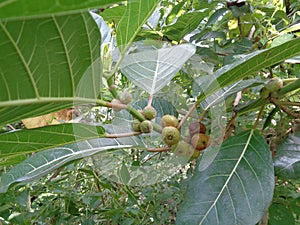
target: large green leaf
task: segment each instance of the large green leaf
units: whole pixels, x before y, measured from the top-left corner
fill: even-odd
[[[11,184],[18,183],[25,183],[37,179],[62,166],[69,162],[86,157],[92,156],[97,153],[110,151],[111,150],[123,148],[128,148],[132,145],[122,145],[114,139],[104,138],[99,138],[76,143],[54,148],[39,152],[30,157],[14,167],[8,172],[2,175],[1,180],[0,188],[0,192],[6,192],[8,188]]]
[[[232,64],[223,67],[215,72],[214,77],[215,75],[216,79],[212,79],[210,83],[205,87],[205,91],[199,96],[199,101],[203,100],[208,96],[221,89],[240,80],[253,73],[257,72],[262,69],[273,65],[281,62],[287,59],[300,54],[300,37],[275,47],[265,50],[255,52],[248,55]]]
[[[79,142],[88,139],[93,139],[99,137],[104,137],[105,130],[100,126],[93,126],[82,124],[63,124],[61,125],[57,125],[47,126],[40,128],[10,132],[6,133],[0,135],[0,166],[11,165],[18,163],[24,158],[25,154],[29,154],[50,148],[56,147],[60,145],[64,145],[75,142]]]
[[[73,105],[74,101],[83,102],[94,102],[98,95],[100,89],[101,75],[100,48],[100,32],[95,22],[89,13],[80,13],[67,16],[53,16],[48,18],[38,19],[32,19],[16,21],[0,21],[0,88],[1,92],[0,99],[0,114],[1,112],[0,124],[6,123],[68,107]]]
[[[195,46],[188,44],[179,45],[166,48],[162,48],[157,50],[151,50],[135,53],[130,54],[126,56],[122,62],[120,68],[123,74],[136,85],[146,91],[150,94],[155,94],[165,86],[175,75],[180,69],[183,65],[195,52]]]
[[[275,158],[274,159],[275,171],[278,176],[289,179],[296,179],[300,178],[300,132],[295,133],[297,134],[289,134],[287,138],[282,142],[277,150],[277,154]]]
[[[118,25],[117,30],[117,41],[118,47],[121,53],[124,53],[128,48],[133,41],[142,26],[143,25],[144,25],[155,9],[160,1],[158,0],[149,0],[145,1],[141,0],[129,0],[127,4],[127,7],[125,12]]]
[[[249,130],[228,139],[221,145],[217,154],[212,154],[212,159],[204,158],[201,160],[189,185],[184,203],[180,207],[177,218],[176,223],[182,225],[187,224],[191,225],[198,224],[206,225],[217,224],[233,224],[254,225],[261,219],[268,207],[273,197],[274,181],[274,173],[273,165],[269,148],[263,137],[257,131]],[[218,151],[216,148],[211,147],[206,151]]]
[[[49,0],[45,1],[33,0],[28,1],[26,0],[0,0],[0,18],[12,18],[30,16],[34,16],[43,17],[51,15],[57,13],[68,13],[76,11],[76,12],[89,9],[94,8],[104,7],[110,4],[121,2],[120,0],[108,0],[80,1],[82,0],[62,1],[58,2],[55,0]]]

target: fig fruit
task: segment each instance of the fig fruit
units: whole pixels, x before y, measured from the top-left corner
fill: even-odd
[[[191,145],[186,142],[182,140],[177,143],[179,144],[173,146],[172,150],[173,150],[174,155],[181,157],[183,157],[187,159],[190,159],[193,155],[195,151],[195,150]]]
[[[279,78],[272,78],[265,86],[267,90],[269,90],[271,92],[275,92],[282,88],[283,86],[283,81]]]
[[[266,87],[262,87],[262,89],[260,91],[260,97],[263,99],[265,99],[269,97],[270,96],[270,92]]]
[[[199,151],[194,149],[193,155],[191,156],[190,160],[191,160],[195,159],[199,157],[201,152]]]
[[[156,117],[157,113],[154,107],[150,106],[146,106],[143,110],[142,114],[143,114],[146,119],[151,120]]]
[[[179,122],[178,123],[178,119],[175,116],[171,115],[164,115],[161,120],[161,123],[162,127],[166,127],[170,126],[173,127],[177,127]]]
[[[117,99],[114,99],[110,102],[113,104],[122,104],[122,102],[121,101]],[[113,111],[116,112],[118,112],[122,110],[119,108],[114,108],[113,106]]]
[[[123,104],[128,104],[132,101],[133,97],[132,97],[131,93],[130,93],[126,91],[121,93],[120,92],[119,99]]]
[[[146,120],[145,120],[141,122],[140,125],[140,129],[142,133],[149,133],[153,130],[153,126],[151,122],[152,121]]]
[[[172,126],[166,126],[168,127],[164,127],[162,131],[162,137],[164,141],[168,146],[172,146],[177,144],[179,142],[180,138],[180,133],[178,129]]]
[[[205,134],[206,132],[206,127],[203,123],[196,121],[191,123],[190,123],[189,127],[189,131],[191,138],[194,134],[201,133]]]
[[[206,136],[208,135],[201,133],[197,133],[199,134],[194,134],[191,140],[191,143],[192,145],[195,149],[200,151],[206,148],[207,148],[209,141],[209,136]]]
[[[140,127],[141,123],[139,120],[135,119],[136,120],[133,120],[131,124],[132,130],[136,132],[140,132],[141,131]]]

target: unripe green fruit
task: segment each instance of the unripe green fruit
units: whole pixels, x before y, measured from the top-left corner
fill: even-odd
[[[265,85],[266,89],[267,89],[271,92],[275,92],[277,91],[283,87],[283,81],[279,78],[273,78]]]
[[[191,145],[186,142],[182,140],[181,142],[180,140],[178,144],[173,146],[172,148],[174,155],[181,157],[183,157],[187,159],[190,159],[193,155],[195,151],[195,150]]]
[[[151,120],[156,117],[157,113],[154,107],[150,106],[146,106],[143,110],[142,114],[143,114],[146,119]]]
[[[133,131],[138,132],[140,132],[141,131],[140,126],[141,122],[139,120],[135,119],[136,120],[133,120],[131,124]]]
[[[123,104],[128,104],[132,101],[133,97],[132,97],[131,93],[130,93],[126,91],[121,93],[120,92],[119,99]]]
[[[270,96],[270,92],[266,87],[262,87],[262,89],[260,91],[260,97],[263,99],[265,99],[269,97]]]
[[[122,104],[122,102],[121,101],[117,99],[114,99],[110,102],[113,104]],[[114,113],[115,112],[118,112],[122,110],[119,108],[113,108]]]
[[[195,134],[200,133],[204,133],[205,135],[206,131],[206,127],[203,123],[196,121],[191,123],[190,122],[189,128],[189,132],[191,137]]]
[[[140,129],[142,133],[149,133],[153,130],[153,126],[151,122],[152,121],[146,120],[144,121],[142,121],[140,125]]]
[[[200,151],[206,148],[207,148],[209,142],[209,138],[206,134],[198,133],[200,134],[196,134],[192,137],[191,142],[192,145],[195,149]]]
[[[179,142],[180,138],[180,133],[178,129],[174,127],[170,126],[166,126],[168,127],[164,127],[162,131],[162,136],[164,141],[168,146],[172,146],[177,144]]]
[[[167,126],[177,127],[179,122],[178,123],[178,119],[175,116],[171,115],[164,115],[161,120],[161,123],[162,127],[169,127]]]

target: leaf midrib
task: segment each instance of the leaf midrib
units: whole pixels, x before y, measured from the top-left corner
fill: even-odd
[[[216,198],[213,202],[213,203],[207,211],[205,215],[203,217],[199,224],[199,225],[203,223],[203,222],[207,217],[210,212],[216,204],[226,188],[227,188],[228,184],[231,179],[233,175],[236,171],[248,147],[250,142],[253,135],[254,130],[252,129],[245,145],[242,152],[235,165],[225,182],[222,188]],[[236,214],[234,214],[234,215],[236,219]]]

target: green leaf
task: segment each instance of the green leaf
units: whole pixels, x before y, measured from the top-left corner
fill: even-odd
[[[201,94],[198,98],[200,102],[201,101],[215,92],[237,81],[242,79],[251,74],[253,74],[264,68],[271,66],[294,56],[300,54],[300,37],[275,47],[266,50],[254,52],[237,61],[232,64],[223,67],[215,72],[216,79],[211,81],[205,89],[205,93]]]
[[[162,33],[166,36],[172,40],[177,41],[179,42],[183,37],[191,32],[196,29],[201,21],[209,14],[209,10],[206,9],[206,10],[194,12],[187,13],[181,16],[177,19],[176,23],[168,26],[163,27]]]
[[[271,225],[293,225],[295,224],[295,220],[293,215],[291,211],[283,205],[279,204],[272,204],[269,209],[269,219],[268,224]]]
[[[208,97],[203,101],[201,103],[205,109],[207,109],[214,105],[220,103],[218,102],[223,101],[228,97],[246,88],[253,86],[259,85],[265,83],[256,79],[249,79],[247,80],[241,80],[232,85],[230,85],[216,92]],[[206,86],[206,83],[210,82],[212,80],[211,75],[206,75],[208,76],[202,76],[198,78],[195,79],[193,90],[193,94],[197,96],[200,91],[201,93],[201,86]]]
[[[69,162],[86,157],[88,157],[101,152],[105,152],[117,149],[122,149],[131,147],[131,145],[120,145],[119,142],[114,139],[104,138],[99,138],[76,143],[54,148],[39,152],[30,157],[14,167],[8,172],[2,175],[0,187],[0,192],[6,192],[9,186],[15,183],[26,183],[39,178],[60,167],[64,165]]]
[[[195,46],[188,44],[181,44],[183,45],[172,46],[174,47],[163,48],[156,50],[151,50],[135,53],[130,54],[126,56],[122,62],[120,68],[123,74],[136,85],[151,94],[157,93],[160,90],[171,80],[180,69],[183,65],[195,52]]]
[[[107,0],[85,1],[78,0],[68,1],[64,1],[58,2],[54,0],[41,1],[37,0],[25,1],[27,0],[0,0],[0,18],[15,18],[32,16],[41,17],[46,17],[53,14],[62,13],[69,13],[81,11],[86,11],[91,8],[95,8],[104,7],[108,5],[116,3],[121,2],[120,0]]]
[[[177,15],[180,11],[186,2],[185,1],[181,1],[183,2],[180,2],[176,5],[174,5],[171,11],[168,15],[165,20],[165,22],[167,25],[173,22],[175,19]]]
[[[277,153],[275,158],[274,159],[274,163],[276,175],[277,175],[284,178],[292,179],[296,179],[300,178],[300,132],[295,133],[297,134],[289,134],[287,138],[281,143],[277,150]]]
[[[155,9],[160,1],[158,0],[150,0],[146,1],[140,0],[132,0],[128,1],[126,10],[118,25],[117,30],[117,44],[121,54],[125,53],[128,48],[140,30],[143,24],[144,25]]]
[[[32,19],[17,21],[0,21],[0,52],[4,54],[0,54],[0,111],[1,113],[0,124],[4,124],[25,118],[44,114],[74,105],[77,102],[86,102],[95,103],[100,90],[101,78],[100,45],[100,33],[97,25],[89,13],[81,13],[67,16],[53,16],[48,18]]]
[[[245,224],[254,225],[261,219],[268,207],[273,197],[274,181],[274,176],[273,165],[269,148],[263,137],[257,131],[249,130],[228,139],[221,145],[217,155],[211,154],[213,158],[208,162],[201,160],[197,169],[189,184],[184,203],[181,206],[177,216],[176,223],[181,225],[188,224],[200,224],[204,225],[219,224]],[[215,151],[215,148],[209,148],[205,151]]]
[[[47,126],[40,128],[35,129],[23,130],[12,132],[5,133],[0,135],[0,166],[8,165],[12,165],[20,162],[25,154],[29,154],[50,148],[56,147],[60,145],[64,145],[88,139],[92,139],[103,136],[105,132],[103,128],[99,126],[93,126],[82,124],[63,124],[61,125],[57,125]]]

